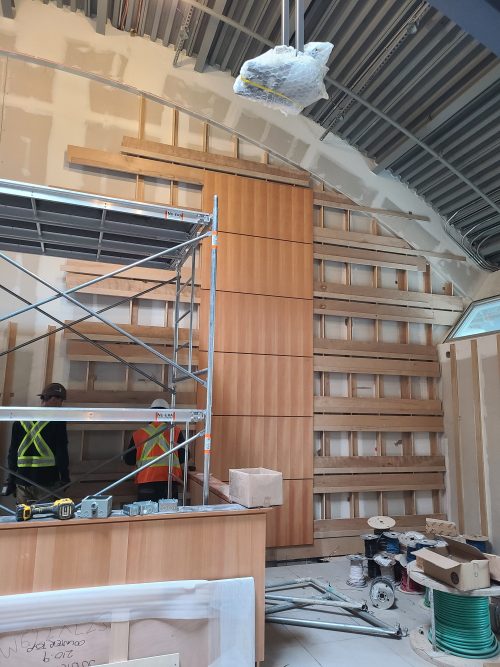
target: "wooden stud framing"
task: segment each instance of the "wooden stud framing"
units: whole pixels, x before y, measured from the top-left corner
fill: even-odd
[[[482,409],[480,377],[479,370],[478,347],[477,340],[472,339],[470,342],[471,351],[472,373],[472,382],[473,402],[475,429],[475,441],[477,462],[479,505],[481,531],[483,535],[488,535],[489,531],[489,527],[488,508],[486,492],[486,478],[484,448],[482,428]]]
[[[460,313],[449,313],[445,311],[435,311],[427,309],[386,305],[382,305],[373,303],[363,303],[353,302],[335,299],[320,299],[316,298],[314,301],[314,313],[324,312],[327,315],[352,317],[366,319],[406,322],[418,322],[432,324],[450,325],[454,324]]]
[[[321,245],[316,243],[313,247],[314,253],[314,258],[338,262],[350,262],[363,265],[388,267],[388,268],[412,270],[422,272],[426,270],[427,261],[422,257],[412,257],[408,256],[404,257],[394,253],[354,248],[347,248],[339,246]]]
[[[357,211],[374,214],[396,217],[403,219],[426,221],[430,221],[430,217],[401,211],[380,209],[349,203],[349,200],[335,192],[322,192],[314,191],[314,204],[332,208],[336,208],[353,211]]]
[[[415,361],[388,359],[355,358],[343,357],[328,357],[314,356],[314,370],[341,373],[356,373],[388,375],[397,375],[427,377],[439,377],[440,373],[439,365],[437,362]]]
[[[3,406],[7,406],[11,404],[11,400],[13,388],[15,356],[15,352],[10,352],[6,357],[5,369],[2,394],[1,397],[1,403]],[[7,349],[10,349],[15,346],[17,334],[17,323],[9,321],[7,329]]]
[[[54,332],[56,328],[55,326],[49,325],[48,330],[49,335],[46,340],[46,350],[45,369],[43,385],[44,387],[53,382],[53,371],[55,350],[56,336]]]
[[[453,443],[455,458],[456,491],[457,503],[457,511],[458,519],[457,524],[459,532],[463,533],[464,527],[464,499],[462,485],[462,462],[461,447],[460,424],[460,413],[458,383],[458,372],[456,352],[456,347],[453,342],[450,346],[450,364],[452,397],[451,401],[452,405],[453,437]],[[498,348],[500,354],[500,338]]]

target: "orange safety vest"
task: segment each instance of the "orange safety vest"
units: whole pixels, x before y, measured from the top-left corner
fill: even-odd
[[[159,422],[154,422],[149,425],[135,431],[133,435],[133,440],[137,450],[136,461],[139,468],[152,460],[165,453],[171,448],[170,445],[171,429],[164,431],[156,436],[151,438],[161,425]],[[137,484],[141,484],[160,481],[168,481],[169,469],[169,458],[173,477],[180,481],[182,480],[182,471],[177,453],[175,451],[171,456],[163,458],[160,461],[149,466],[135,476],[135,480]],[[173,430],[173,444],[176,444],[181,430],[176,426]]]

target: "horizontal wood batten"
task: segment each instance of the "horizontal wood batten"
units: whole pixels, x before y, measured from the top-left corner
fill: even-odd
[[[169,401],[168,395],[162,391],[159,386],[158,391],[106,390],[85,390],[69,389],[67,393],[67,403],[73,405],[89,405],[96,404],[119,405],[149,406],[156,398],[164,398]],[[176,394],[176,407],[196,406],[196,394],[193,392],[181,391]]]
[[[429,473],[373,473],[348,475],[346,474],[316,475],[314,481],[313,494],[331,493],[370,492],[374,491],[381,492],[423,490],[444,490],[444,477],[442,473]]]
[[[355,232],[345,232],[339,235],[338,230],[314,227],[314,240],[320,242],[333,245],[362,248],[374,250],[387,251],[389,245],[385,239],[390,237],[379,236],[375,235],[365,235],[370,237],[370,239],[362,240],[353,235]],[[457,255],[450,253],[443,253],[427,250],[415,250],[406,244],[402,246],[391,245],[390,251],[407,256],[430,257],[430,256],[455,261],[466,261],[466,257],[462,255]]]
[[[331,432],[348,431],[379,432],[392,432],[396,433],[417,432],[443,432],[443,418],[430,416],[406,416],[374,415],[334,415],[316,414],[314,417],[314,430]]]
[[[396,269],[410,270],[422,272],[426,270],[427,263],[425,258],[403,257],[401,255],[371,250],[367,250],[352,248],[347,248],[338,246],[334,247],[315,243],[313,247],[314,259],[318,259],[339,262],[345,262],[373,266],[379,266]]]
[[[324,457],[318,456],[314,457],[314,474],[351,474],[405,472],[445,472],[445,458],[441,456],[403,456],[366,456]]]
[[[113,278],[107,278],[102,281],[83,288],[77,291],[84,293],[109,296],[134,297],[139,299],[169,301],[175,302],[176,285],[163,285],[145,294],[137,294],[155,286],[155,281],[147,281],[115,277]],[[67,288],[74,288],[91,279],[91,276],[72,273],[66,273],[65,280]],[[190,301],[190,295],[187,289],[179,297],[180,302],[185,303]],[[195,303],[199,303],[199,288],[195,289]]]
[[[368,518],[348,518],[344,519],[336,519],[316,520],[314,523],[314,539],[346,537],[354,536],[372,532],[372,529],[367,525]],[[426,518],[446,519],[446,514],[428,514],[430,515],[393,516],[396,522],[395,529],[399,531],[406,530],[424,530],[426,525]]]
[[[72,273],[85,274],[93,276],[103,276],[124,266],[123,264],[119,264],[81,260],[69,259],[61,266],[62,270],[68,273]],[[117,275],[116,278],[125,279],[143,280],[152,282],[157,281],[166,281],[176,277],[176,271],[163,269],[145,268],[139,266],[129,269]],[[184,267],[181,271],[181,277],[185,280],[191,277],[191,271],[188,267]],[[195,276],[195,284],[199,284],[199,276]]]
[[[316,338],[314,341],[314,353],[324,355],[339,355],[365,357],[390,358],[412,360],[422,360],[437,361],[437,351],[435,346],[427,345],[392,343],[383,343],[341,340],[333,340],[322,338]]]
[[[379,235],[360,232],[347,231],[342,229],[333,229],[324,227],[314,226],[313,231],[314,238],[322,242],[327,242],[327,240],[341,240],[350,245],[359,244],[371,245],[377,243],[384,246],[389,252],[393,248],[398,248],[403,251],[411,249],[410,245],[403,239],[396,237]]]
[[[381,375],[397,375],[421,377],[439,377],[440,373],[440,368],[438,362],[434,362],[388,359],[354,358],[335,356],[314,356],[314,370],[318,371],[348,373],[359,373]]]
[[[334,192],[314,191],[314,204],[323,206],[343,209],[348,210],[352,210],[401,218],[413,220],[429,221],[430,217],[408,212],[375,208],[348,202],[345,197]]]
[[[71,326],[74,331],[67,329],[64,330],[64,338],[69,339],[81,339],[75,331],[85,335],[93,340],[102,341],[108,341],[129,342],[128,338],[116,331],[107,324],[99,322],[82,322]],[[150,326],[142,325],[118,324],[121,328],[145,342],[149,344],[173,344],[174,335],[174,331],[173,327]],[[189,337],[189,333],[188,329],[179,329],[179,342],[183,342],[187,341]],[[193,345],[198,346],[198,332],[193,332]],[[66,320],[64,324],[71,324],[71,320]]]
[[[344,397],[314,396],[314,411],[317,413],[335,413],[344,414],[348,413],[359,414],[377,414],[400,415],[422,414],[431,415],[442,415],[442,406],[440,400],[429,400],[386,398],[356,398]]]
[[[266,165],[262,163],[207,153],[201,151],[173,146],[153,141],[143,140],[127,136],[122,139],[121,153],[188,166],[263,179],[297,185],[308,186],[311,178],[308,173],[304,171],[271,165]]]
[[[320,299],[316,298],[313,305],[315,314],[319,314],[335,316],[344,316],[365,319],[436,324],[447,326],[454,324],[460,313],[451,313],[446,311],[376,304],[370,303],[351,302],[346,300],[328,299]]]
[[[357,285],[347,285],[339,283],[314,282],[314,296],[326,299],[345,298],[351,300],[372,303],[384,303],[396,305],[411,306],[415,308],[425,308],[435,310],[462,312],[464,305],[463,300],[458,297],[451,297],[444,295],[414,292]]]
[[[127,361],[139,364],[156,364],[165,365],[165,362],[152,353],[135,344],[110,343],[106,343],[105,347]],[[104,351],[85,341],[69,340],[67,344],[66,354],[68,359],[78,361],[84,361],[117,362],[112,356],[105,353]],[[170,358],[173,354],[173,348],[165,346],[152,346],[159,352]],[[188,357],[188,350],[184,349],[179,351],[179,363],[187,363]],[[198,357],[198,349],[193,350],[193,363],[196,364]]]
[[[172,181],[202,185],[204,181],[204,170],[184,166],[164,163],[154,160],[137,157],[90,148],[68,145],[67,150],[67,159],[69,164],[77,165],[124,173],[139,175]]]

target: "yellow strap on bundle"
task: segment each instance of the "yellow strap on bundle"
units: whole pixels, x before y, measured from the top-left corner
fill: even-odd
[[[295,106],[300,107],[295,101],[281,93],[280,93],[261,84],[252,81],[246,78],[242,77],[241,76],[241,80],[246,84],[260,89],[264,91],[272,94],[282,98],[288,101]]]

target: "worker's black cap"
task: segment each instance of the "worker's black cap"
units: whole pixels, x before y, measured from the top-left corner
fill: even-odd
[[[62,384],[58,383],[52,383],[47,385],[39,395],[41,398],[46,399],[53,397],[60,398],[63,400],[66,400],[66,388]]]

